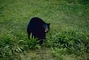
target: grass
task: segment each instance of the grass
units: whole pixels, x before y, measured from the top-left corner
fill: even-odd
[[[35,39],[28,40],[27,36],[27,32],[26,31],[27,25],[30,19],[35,16],[35,17],[39,17],[45,21],[46,22],[51,23],[50,30],[46,37],[47,37],[46,46],[43,46],[47,49],[46,51],[46,55],[44,54],[45,58],[47,56],[49,57],[45,59],[47,60],[51,60],[49,59],[58,60],[87,60],[89,55],[89,41],[88,43],[89,37],[89,3],[88,5],[89,1],[87,0],[73,0],[75,1],[69,0],[49,0],[34,0],[36,1],[30,0],[20,0],[22,1],[14,0],[0,0],[0,42],[0,59],[3,60],[14,60],[12,59],[21,60],[28,60],[32,58],[38,60],[36,59],[40,60],[39,55],[37,57],[36,52],[37,54],[36,49],[37,50],[39,51],[40,47],[38,44],[33,44],[38,42],[35,41]],[[27,58],[28,59],[23,59],[23,58]],[[29,55],[33,55],[33,57],[31,56]],[[32,48],[33,50],[33,51],[31,50]],[[37,49],[38,47],[39,49]],[[36,50],[34,50],[35,48]],[[52,52],[49,52],[50,51]]]

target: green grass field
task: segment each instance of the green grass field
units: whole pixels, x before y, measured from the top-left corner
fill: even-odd
[[[89,58],[89,0],[73,0],[75,1],[69,0],[0,0],[0,60],[88,60]],[[50,23],[51,23],[50,27],[50,31],[47,34],[46,38],[47,38],[44,44],[42,49],[40,47],[37,43],[35,39],[28,40],[27,35],[26,29],[28,24],[28,23],[32,17],[38,17],[44,20],[45,22]],[[40,53],[42,53],[42,51],[45,53],[43,55],[44,59],[41,59],[42,55]],[[36,54],[37,52],[40,52],[37,56]],[[42,50],[46,50],[44,51]]]

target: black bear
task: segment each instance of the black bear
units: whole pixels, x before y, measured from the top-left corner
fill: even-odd
[[[41,19],[37,17],[33,17],[30,21],[27,28],[28,38],[29,39],[30,39],[30,35],[32,32],[32,36],[33,38],[37,38],[39,41],[40,39],[39,44],[42,44],[43,43],[43,39],[45,39],[47,31],[48,32],[49,31],[50,23],[46,23]]]

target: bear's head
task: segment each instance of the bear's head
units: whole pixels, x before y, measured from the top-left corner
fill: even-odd
[[[47,24],[43,24],[43,28],[44,28],[46,34],[49,30],[50,28],[50,23],[45,23]]]

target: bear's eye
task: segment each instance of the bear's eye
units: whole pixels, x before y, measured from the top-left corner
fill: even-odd
[[[49,25],[45,24],[44,23],[43,28],[47,28],[48,26]]]

